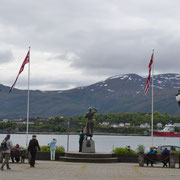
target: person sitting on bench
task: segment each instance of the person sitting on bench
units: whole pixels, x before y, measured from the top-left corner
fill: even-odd
[[[150,151],[146,154],[152,155],[156,155],[156,150],[155,152],[154,147],[150,147]],[[147,167],[150,161],[151,165],[152,167],[153,165],[153,160],[149,159],[147,162]]]
[[[167,162],[168,164],[169,160],[170,151],[166,148],[165,147],[161,154],[163,157],[163,162],[162,160],[163,164],[163,167],[167,167]]]

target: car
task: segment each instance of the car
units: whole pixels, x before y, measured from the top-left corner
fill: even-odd
[[[164,145],[162,146],[158,146],[157,148],[157,152],[162,152],[166,147],[169,151],[173,152],[171,151],[176,151],[180,152],[180,147],[179,146],[169,145]]]

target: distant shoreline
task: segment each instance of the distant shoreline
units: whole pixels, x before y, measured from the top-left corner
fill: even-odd
[[[68,133],[70,134],[66,133],[54,132],[29,132],[28,135],[36,134],[45,135],[79,135],[79,133],[73,132]],[[94,135],[98,135],[111,136],[145,136],[145,135],[133,134],[126,134],[112,133],[94,133]],[[9,133],[12,134],[26,134],[26,132],[17,132],[15,133]],[[8,133],[4,133],[2,134],[6,134]],[[150,136],[148,135],[146,135],[146,136]]]

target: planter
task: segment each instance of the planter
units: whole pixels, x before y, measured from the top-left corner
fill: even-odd
[[[113,154],[112,153],[113,157],[118,157],[118,161],[120,162],[129,163],[138,163],[138,155],[134,154]]]
[[[36,157],[37,160],[50,160],[50,152],[37,152]],[[56,152],[55,156],[55,160],[59,160],[60,155],[61,156],[64,156],[65,153],[63,152]]]

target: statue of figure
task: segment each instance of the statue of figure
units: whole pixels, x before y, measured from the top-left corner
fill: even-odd
[[[89,108],[89,112],[87,113],[85,117],[87,118],[86,129],[85,136],[86,134],[86,140],[89,135],[90,139],[92,139],[93,133],[94,120],[93,119],[94,114],[98,111],[97,110],[96,108]]]

